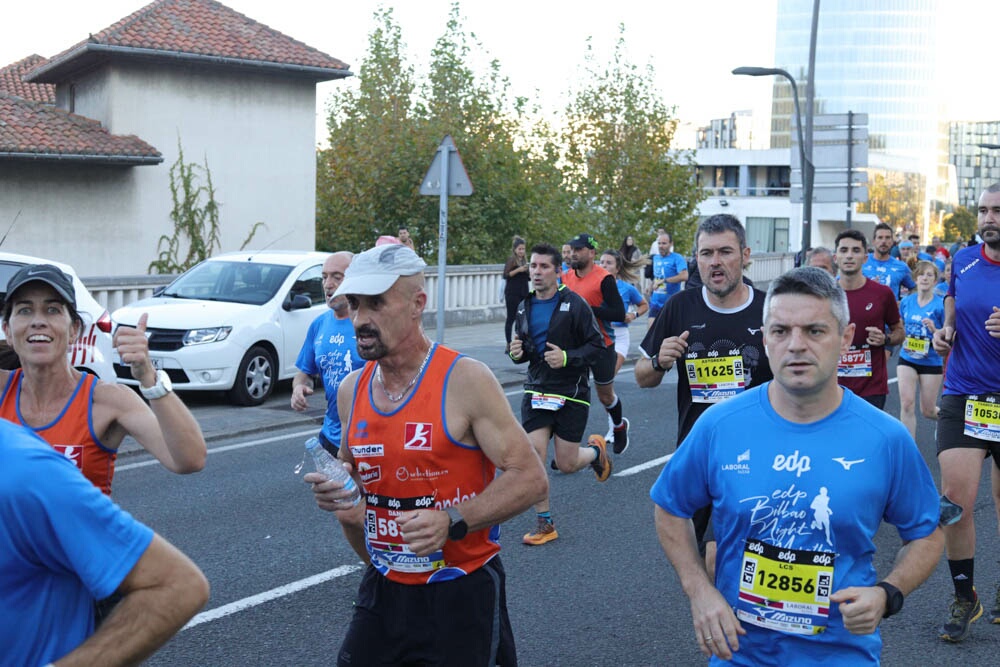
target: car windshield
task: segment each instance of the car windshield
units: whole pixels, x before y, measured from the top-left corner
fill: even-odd
[[[206,261],[195,266],[166,287],[160,296],[165,297],[221,301],[254,305],[261,305],[273,298],[293,268],[289,266],[256,263],[244,261]]]

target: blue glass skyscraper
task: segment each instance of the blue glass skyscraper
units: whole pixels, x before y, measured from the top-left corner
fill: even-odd
[[[921,208],[924,213],[931,201],[944,199],[948,177],[947,133],[936,74],[938,0],[821,0],[817,32],[814,114],[868,113],[869,125],[869,166],[876,171],[921,182]],[[778,0],[775,65],[789,71],[798,80],[800,96],[805,90],[813,0]],[[772,107],[771,147],[789,146],[790,119],[793,109],[790,85],[783,79],[775,77]]]

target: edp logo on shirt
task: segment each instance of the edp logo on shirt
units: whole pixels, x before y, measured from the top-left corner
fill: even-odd
[[[795,472],[797,478],[803,473],[811,470],[811,458],[807,455],[800,455],[797,449],[790,455],[779,454],[775,456],[772,468],[776,471],[782,471]]]

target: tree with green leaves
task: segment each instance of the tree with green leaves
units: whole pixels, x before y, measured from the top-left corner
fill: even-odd
[[[612,59],[606,63],[597,59],[590,44],[585,59],[585,82],[565,109],[566,124],[562,134],[565,184],[573,197],[573,212],[578,232],[587,231],[597,236],[602,245],[615,248],[626,235],[649,238],[657,227],[664,227],[672,232],[679,252],[690,249],[696,220],[695,207],[706,196],[694,179],[694,163],[691,153],[671,149],[678,122],[674,108],[668,107],[654,85],[652,66],[641,69],[629,61],[626,53],[625,30],[622,24]]]
[[[504,260],[509,253],[511,239],[515,234],[523,236],[532,244],[539,241],[561,242],[568,237],[568,199],[560,187],[561,175],[549,159],[557,153],[555,135],[539,122],[539,111],[521,97],[511,98],[509,81],[502,75],[499,62],[490,60],[486,77],[478,78],[467,63],[474,61],[483,50],[482,45],[473,43],[464,31],[456,2],[452,7],[445,34],[435,43],[428,80],[422,91],[426,106],[421,121],[425,136],[437,138],[449,133],[455,141],[475,190],[472,197],[452,198],[449,207],[449,263],[494,263]],[[438,201],[432,201],[436,219]]]
[[[978,228],[978,217],[966,208],[959,206],[951,213],[945,217],[943,221],[944,231],[944,238],[950,241],[959,240],[966,240],[972,237],[976,232]]]
[[[439,199],[419,195],[419,186],[444,135],[452,135],[475,190],[471,197],[452,197],[449,201],[449,263],[498,263],[509,253],[511,237],[517,233],[535,241],[554,233],[559,241],[564,232],[551,224],[555,215],[547,211],[564,211],[565,199],[559,185],[560,174],[554,166],[554,134],[540,125],[535,133],[528,119],[531,110],[524,99],[510,99],[509,86],[495,61],[490,64],[488,77],[479,78],[467,64],[482,49],[464,33],[457,3],[452,8],[445,34],[438,40],[433,51],[428,80],[418,88],[413,69],[404,62],[402,35],[390,9],[375,12],[376,27],[369,36],[368,54],[361,64],[358,89],[344,88],[334,95],[328,110],[329,147],[318,154],[317,247],[326,250],[346,249],[356,251],[372,246],[379,234],[394,234],[400,225],[407,225],[420,253],[433,262],[438,252]]]
[[[415,239],[422,240],[427,215],[424,198],[418,196],[417,191],[432,154],[414,121],[414,72],[404,61],[402,34],[389,9],[381,9],[374,13],[378,24],[369,36],[368,53],[360,68],[358,89],[343,87],[332,96],[328,106],[328,148],[318,152],[317,179],[317,248],[329,251],[344,250],[359,251],[373,246],[380,234],[395,234],[399,226],[408,226]]]
[[[444,135],[452,135],[475,191],[471,197],[450,197],[448,213],[448,264],[499,263],[509,254],[512,235],[522,235],[531,244],[544,240],[558,245],[584,229],[600,235],[602,243],[616,247],[626,234],[647,235],[658,226],[667,226],[686,239],[693,228],[695,206],[703,192],[695,185],[690,155],[673,153],[670,148],[677,121],[653,89],[651,69],[641,74],[624,60],[624,36],[620,39],[615,68],[601,75],[590,73],[594,86],[584,91],[570,108],[571,129],[563,130],[563,118],[548,119],[523,97],[514,97],[497,61],[485,57],[485,48],[464,30],[457,2],[451,10],[445,32],[434,45],[427,80],[418,85],[413,68],[404,61],[402,36],[391,9],[378,9],[356,87],[341,88],[331,99],[328,118],[329,146],[318,153],[317,247],[323,250],[361,250],[372,246],[378,236],[407,225],[418,251],[432,263],[438,252],[439,199],[418,194],[421,182]],[[486,75],[478,76],[469,63],[488,61]]]

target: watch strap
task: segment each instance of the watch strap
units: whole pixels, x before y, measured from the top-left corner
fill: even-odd
[[[140,392],[145,399],[150,400],[161,398],[173,390],[168,386],[169,378],[164,370],[159,370],[156,374],[156,383],[151,387],[147,388],[140,386]]]
[[[895,586],[885,581],[880,581],[875,584],[886,592],[886,606],[883,614],[883,618],[887,618],[897,613],[902,609],[903,597],[902,592]]]
[[[651,365],[653,369],[659,372],[666,372],[666,368],[660,365],[658,358],[658,353],[650,357]]]
[[[448,534],[450,540],[460,540],[464,538],[468,531],[468,527],[466,522],[455,506],[450,505],[444,509],[450,518],[450,522]]]

